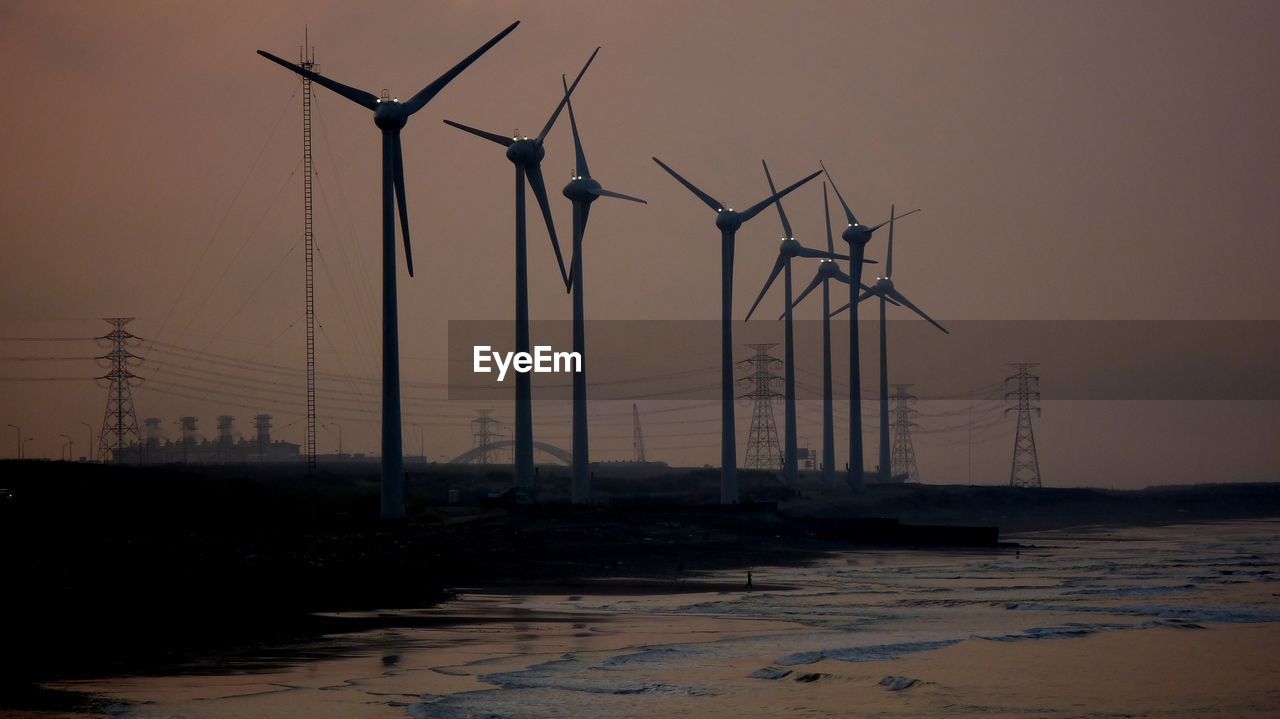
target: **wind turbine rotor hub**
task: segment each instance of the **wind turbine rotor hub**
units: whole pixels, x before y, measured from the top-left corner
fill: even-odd
[[[877,281],[873,288],[879,291],[886,291],[893,290],[894,284],[890,278],[886,277],[877,278]]]
[[[384,131],[398,131],[406,125],[409,114],[405,109],[404,105],[394,100],[380,101],[375,111],[374,121],[377,127]]]
[[[740,214],[731,209],[725,209],[718,212],[715,225],[720,229],[726,231],[735,231],[740,228],[743,223]]]
[[[818,271],[820,276],[829,278],[830,277],[834,277],[838,271],[838,267],[835,262],[836,261],[826,258],[819,259]]]
[[[545,148],[534,139],[526,138],[521,138],[512,143],[507,149],[506,156],[511,162],[528,167],[539,164],[545,155]]]
[[[799,242],[793,238],[782,238],[779,251],[781,255],[790,258],[797,257],[802,247]]]

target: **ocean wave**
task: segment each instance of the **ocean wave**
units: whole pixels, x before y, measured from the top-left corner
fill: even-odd
[[[1043,611],[1067,613],[1098,613],[1102,614],[1148,616],[1200,623],[1264,623],[1280,621],[1280,614],[1271,609],[1259,607],[1206,607],[1167,605],[1109,606],[1103,605],[1064,605],[1029,602],[1007,603],[1004,608],[1014,610]]]
[[[920,680],[902,676],[885,676],[879,683],[880,686],[884,687],[890,691],[902,691],[924,683]]]
[[[1065,596],[1083,595],[1088,596],[1106,596],[1110,597],[1151,596],[1191,592],[1199,589],[1193,584],[1184,584],[1179,586],[1107,587],[1092,586],[1074,590],[1061,592]]]
[[[777,659],[775,663],[784,666],[792,666],[810,664],[826,659],[833,659],[846,662],[860,662],[893,660],[907,654],[938,649],[958,643],[961,639],[939,640],[911,642],[807,651],[790,654]]]
[[[771,680],[776,680],[784,678],[792,674],[792,670],[785,670],[774,667],[764,667],[754,671],[748,675],[751,678],[755,678]]]
[[[1066,623],[1062,625],[1047,627],[1034,627],[1019,632],[1000,635],[975,635],[975,638],[991,641],[1008,642],[1048,639],[1067,639],[1083,637],[1106,631],[1116,631],[1146,629],[1168,626],[1168,622],[1156,621],[1126,624],[1120,623]]]

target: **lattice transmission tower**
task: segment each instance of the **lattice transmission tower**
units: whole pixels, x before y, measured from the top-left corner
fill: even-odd
[[[476,457],[475,462],[481,464],[493,464],[493,455],[497,452],[490,446],[495,442],[501,439],[503,435],[500,430],[501,422],[491,416],[492,410],[488,409],[477,410],[478,416],[471,421],[474,447],[482,450],[481,454]]]
[[[112,327],[111,331],[97,339],[109,351],[96,359],[107,364],[108,372],[97,379],[107,382],[108,396],[99,438],[99,460],[104,462],[110,459],[118,464],[123,462],[126,448],[132,443],[141,444],[141,437],[131,392],[131,384],[137,377],[131,370],[141,359],[129,350],[137,346],[141,340],[126,329],[126,325],[135,318],[104,318]]]
[[[644,439],[639,415],[637,405],[633,402],[633,461],[640,463],[646,462]]]
[[[315,334],[314,279],[313,171],[311,106],[312,102],[311,80],[304,76],[302,80],[302,116],[304,207],[304,266],[306,372],[306,403],[305,452],[308,475],[316,472],[317,449]],[[300,55],[300,66],[306,70],[319,71],[314,61],[314,49],[309,46],[309,33],[305,33],[303,46]]]
[[[892,444],[891,455],[892,476],[905,476],[907,482],[920,482],[920,476],[912,438],[912,429],[920,426],[912,420],[917,413],[914,405],[917,398],[909,393],[910,384],[893,384],[894,392],[890,397],[893,401],[893,417],[891,423]]]
[[[771,348],[776,347],[776,343],[746,345],[756,352],[752,358],[738,362],[750,368],[747,377],[740,378],[739,382],[750,383],[751,389],[737,398],[753,401],[752,420],[746,451],[745,467],[773,470],[781,470],[784,460],[774,416],[774,405],[784,394],[778,389],[784,378],[774,372],[783,362],[767,353]]]
[[[1015,399],[1017,405],[1007,408],[1005,413],[1017,411],[1017,425],[1010,478],[1010,486],[1040,488],[1041,484],[1041,476],[1031,417],[1033,410],[1039,417],[1040,408],[1032,403],[1040,401],[1039,376],[1031,374],[1030,370],[1039,363],[1010,363],[1018,372],[1005,379],[1006,387],[1010,381],[1017,381],[1017,389],[1006,393],[1006,400]]]

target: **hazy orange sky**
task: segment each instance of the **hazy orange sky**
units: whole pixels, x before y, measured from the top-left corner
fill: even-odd
[[[403,136],[417,278],[402,275],[400,300],[406,381],[443,382],[447,320],[512,316],[512,170],[498,148],[441,124],[444,117],[499,132],[538,129],[558,99],[561,73],[574,73],[596,45],[604,47],[574,98],[592,171],[607,187],[648,198],[648,207],[601,202],[593,213],[586,257],[592,319],[718,317],[718,243],[709,211],[649,161],[655,154],[715,196],[739,207],[767,195],[760,158],[786,183],[826,162],[862,220],[883,220],[891,203],[925,209],[901,228],[895,280],[938,319],[1280,319],[1277,284],[1280,165],[1279,5],[1265,2],[734,2],[415,2],[313,3],[11,2],[0,5],[0,77],[10,99],[0,107],[1,335],[47,337],[101,334],[103,315],[135,315],[134,332],[153,341],[296,368],[302,360],[298,79],[254,54],[261,48],[292,59],[308,26],[322,72],[353,86],[407,97],[514,19],[523,24],[412,119]],[[1038,431],[1051,484],[1138,484],[1220,478],[1275,479],[1277,403],[1049,404]],[[379,138],[367,111],[317,89],[317,286],[322,372],[377,376]],[[55,457],[67,431],[83,453],[84,422],[100,423],[105,392],[89,383],[4,381],[0,421],[23,425],[31,454]],[[286,402],[224,397],[181,398],[157,384],[136,389],[139,417],[198,414],[208,435],[218,414],[275,413],[282,438],[302,436]],[[779,227],[767,214],[739,233],[735,313],[743,314],[773,262]],[[417,404],[429,455],[451,455],[469,446],[468,405]],[[531,224],[531,304],[535,318],[569,316],[545,234]],[[714,422],[664,426],[655,419],[650,445],[678,462],[715,461]],[[568,204],[558,194],[572,164],[567,122],[553,131],[544,165],[563,237],[569,234]],[[821,244],[821,189],[816,183],[786,201],[800,241]],[[966,457],[944,444],[918,452],[928,481],[962,481]],[[3,377],[91,375],[92,361],[15,362],[0,367]],[[979,449],[975,481],[1004,480],[1013,427]],[[92,343],[3,343],[3,356],[90,356]],[[602,420],[597,459],[629,454],[629,416]],[[376,449],[376,424],[345,422],[347,450]],[[548,436],[567,437],[563,409],[538,409]],[[183,372],[152,348],[141,374]],[[16,453],[11,428],[0,428],[0,456]],[[800,434],[817,440],[816,411]],[[332,431],[321,433],[321,451],[334,450]],[[417,452],[417,430],[409,429],[405,446]],[[409,388],[424,400],[441,391]]]

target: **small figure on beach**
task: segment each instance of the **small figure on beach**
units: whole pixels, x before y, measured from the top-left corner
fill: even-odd
[[[753,589],[753,575],[751,570],[748,570],[745,588],[749,591]]]

